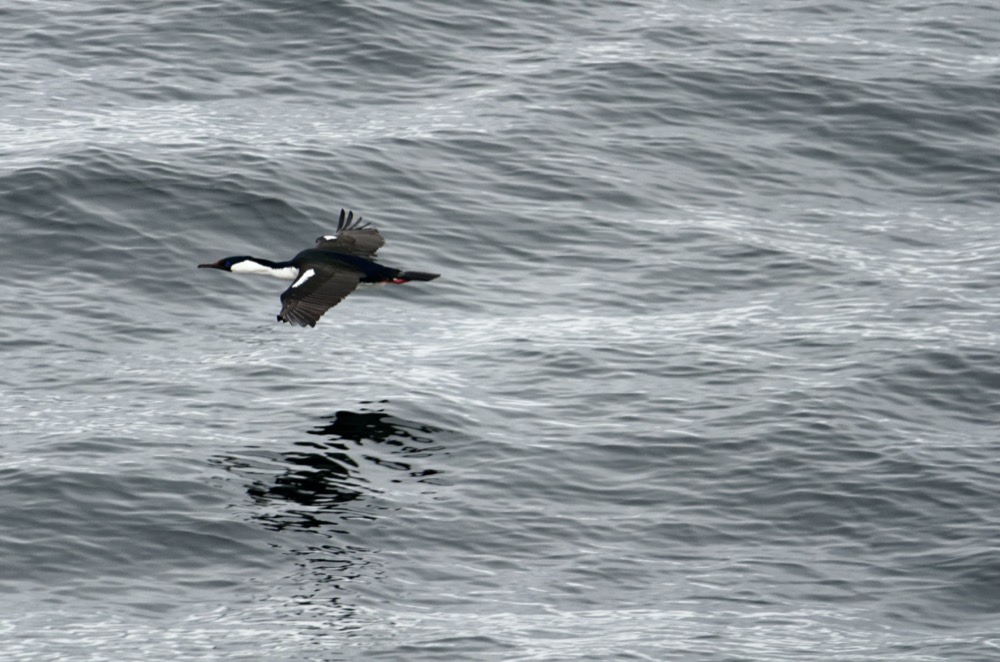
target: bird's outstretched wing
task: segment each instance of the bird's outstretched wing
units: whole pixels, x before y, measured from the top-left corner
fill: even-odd
[[[327,310],[340,302],[357,287],[362,276],[361,272],[353,269],[323,267],[315,268],[311,267],[300,271],[299,275],[292,285],[281,294],[283,306],[276,319],[295,325],[314,327],[316,323]]]
[[[378,230],[363,222],[361,217],[354,217],[353,211],[346,212],[342,208],[336,233],[319,237],[316,241],[316,249],[326,250],[355,255],[371,259],[380,247],[384,245],[385,241]]]

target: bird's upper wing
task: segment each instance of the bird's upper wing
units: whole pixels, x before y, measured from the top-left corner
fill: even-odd
[[[300,271],[299,275],[292,285],[281,294],[283,306],[277,317],[278,320],[296,325],[313,327],[323,314],[342,300],[356,288],[362,275],[360,271],[347,267],[310,267]]]
[[[346,212],[342,209],[340,213],[337,230],[334,234],[321,236],[316,241],[316,248],[355,255],[371,259],[380,247],[384,245],[385,241],[378,230],[363,222],[360,216],[355,218],[353,212]]]

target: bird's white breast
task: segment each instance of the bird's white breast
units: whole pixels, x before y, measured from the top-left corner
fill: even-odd
[[[298,269],[292,266],[284,267],[276,269],[249,260],[245,260],[234,264],[230,267],[230,271],[234,273],[242,273],[268,275],[274,277],[285,280],[294,280],[298,274]]]

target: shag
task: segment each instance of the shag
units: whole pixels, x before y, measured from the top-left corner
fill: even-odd
[[[234,256],[221,259],[214,263],[198,264],[198,268],[212,268],[235,273],[261,274],[294,281],[281,295],[282,308],[277,316],[277,320],[295,325],[313,327],[326,311],[340,302],[361,284],[400,284],[412,281],[428,281],[438,278],[440,274],[403,270],[384,266],[373,261],[377,251],[386,242],[376,228],[342,209],[335,233],[318,237],[315,247],[303,250],[290,260],[279,262],[248,256]]]

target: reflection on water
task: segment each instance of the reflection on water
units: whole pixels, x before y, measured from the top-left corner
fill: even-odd
[[[385,495],[387,485],[393,484],[393,499],[406,492],[406,484],[420,484],[415,488],[421,496],[428,492],[426,485],[440,482],[440,470],[426,466],[435,453],[445,448],[443,441],[453,432],[387,414],[388,400],[376,403],[362,402],[358,411],[343,410],[322,418],[319,425],[305,431],[299,441],[276,440],[266,448],[246,448],[239,453],[217,458],[229,471],[248,480],[249,516],[270,530],[282,534],[278,540],[303,571],[293,601],[301,606],[321,606],[331,619],[329,627],[342,632],[350,631],[355,607],[344,589],[380,575],[377,551],[364,544],[364,531],[351,523],[374,521],[396,509],[397,503]],[[292,448],[283,452],[274,447]]]
[[[280,452],[258,449],[240,455],[222,458],[222,462],[233,471],[253,478],[247,491],[261,509],[256,515],[269,529],[280,530],[290,527],[308,530],[322,529],[326,534],[338,531],[346,519],[377,519],[378,509],[388,507],[370,499],[380,493],[379,485],[385,482],[399,483],[410,481],[433,483],[440,472],[424,465],[425,460],[444,447],[438,438],[450,433],[443,429],[393,416],[385,411],[388,400],[375,403],[362,402],[359,411],[339,411],[324,419],[324,423],[306,432],[310,437],[293,443],[294,451]]]

